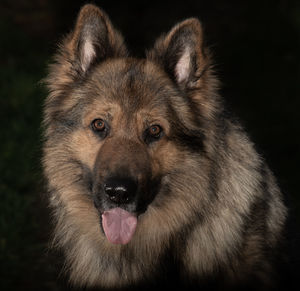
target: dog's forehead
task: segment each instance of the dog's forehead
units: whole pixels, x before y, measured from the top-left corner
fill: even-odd
[[[113,60],[102,64],[96,69],[88,83],[89,94],[94,99],[108,103],[110,102],[119,103],[122,107],[127,106],[132,110],[149,106],[152,107],[161,107],[163,102],[165,104],[169,97],[176,94],[173,84],[168,77],[159,67],[152,63],[145,60],[127,59],[122,59],[118,60]]]

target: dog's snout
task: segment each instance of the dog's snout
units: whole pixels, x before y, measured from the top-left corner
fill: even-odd
[[[110,200],[115,203],[119,204],[130,203],[133,199],[136,193],[137,189],[137,183],[131,178],[125,178],[114,177],[107,179],[104,185],[104,190]]]

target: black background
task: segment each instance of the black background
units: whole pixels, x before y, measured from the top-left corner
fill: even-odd
[[[154,41],[161,33],[169,30],[175,23],[188,17],[198,17],[203,24],[206,40],[215,57],[217,73],[222,83],[221,93],[231,108],[240,118],[277,177],[282,190],[291,197],[291,205],[296,211],[296,217],[299,222],[300,197],[298,192],[300,155],[299,108],[299,81],[300,1],[286,0],[260,1],[183,0],[177,1],[94,1],[108,13],[113,23],[123,34],[132,54],[142,57],[145,48],[150,48]],[[47,73],[47,67],[56,48],[56,44],[73,26],[77,12],[86,1],[38,0],[1,0],[0,7],[0,206],[0,290],[63,290],[67,288],[61,275],[57,280],[61,264],[55,254],[47,250],[51,226],[44,200],[44,190],[40,164],[42,137],[41,120],[42,103],[47,93],[40,81]]]

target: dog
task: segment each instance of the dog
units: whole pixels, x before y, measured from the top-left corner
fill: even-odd
[[[159,38],[143,60],[130,57],[121,35],[113,26],[106,13],[95,5],[87,4],[81,9],[73,31],[62,41],[46,81],[49,91],[44,110],[45,141],[43,155],[43,165],[55,227],[54,238],[55,245],[63,250],[70,279],[74,285],[94,288],[150,290],[160,288],[167,290],[207,288],[211,290],[272,290],[276,288],[278,275],[276,264],[280,257],[280,247],[284,239],[283,233],[288,212],[274,176],[237,120],[229,114],[218,91],[219,83],[214,73],[211,54],[204,44],[202,27],[198,19],[191,18],[177,24],[166,34]]]

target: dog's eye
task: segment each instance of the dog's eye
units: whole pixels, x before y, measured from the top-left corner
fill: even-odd
[[[151,144],[149,143],[156,141],[161,138],[163,134],[163,130],[161,126],[159,125],[152,125],[146,130],[144,135],[144,139],[147,144]]]
[[[92,122],[91,126],[92,124],[92,129],[97,132],[101,132],[105,130],[106,128],[105,122],[101,119],[96,119]]]
[[[162,129],[159,125],[154,125],[150,127],[149,130],[149,135],[150,135],[155,138],[159,137],[160,133],[161,135]]]

